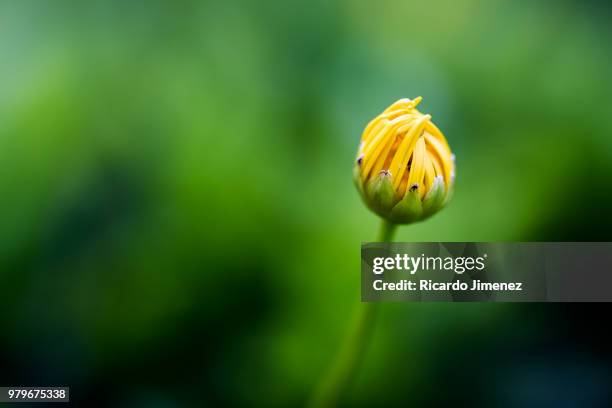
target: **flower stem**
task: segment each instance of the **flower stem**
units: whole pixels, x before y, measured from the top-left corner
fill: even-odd
[[[375,320],[377,314],[378,304],[374,302],[362,302],[357,305],[352,324],[330,368],[314,392],[309,403],[310,408],[324,408],[337,406],[339,401],[350,385],[356,373],[365,352],[373,331]],[[379,234],[379,242],[390,242],[397,226],[383,219]]]
[[[394,224],[389,222],[385,220],[382,220],[378,238],[380,243],[381,242],[391,242],[394,234],[398,224]]]

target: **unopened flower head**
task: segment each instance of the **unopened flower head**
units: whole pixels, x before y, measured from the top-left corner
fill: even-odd
[[[432,123],[430,115],[423,114],[416,109],[422,98],[412,99],[401,99],[394,103],[367,125],[363,133],[354,169],[354,178],[360,193],[369,208],[392,223],[403,224],[418,221],[431,216],[445,205],[451,196],[455,175],[454,157],[442,132]]]

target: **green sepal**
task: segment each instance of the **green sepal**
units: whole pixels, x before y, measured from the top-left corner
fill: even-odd
[[[361,180],[361,174],[360,169],[361,171],[360,165],[356,163],[353,168],[353,180],[360,194],[365,198],[364,190],[363,188],[363,184]]]
[[[430,216],[436,212],[441,209],[445,202],[446,194],[444,183],[442,176],[436,176],[433,184],[429,192],[425,195],[422,206],[423,206],[423,216],[426,217]]]
[[[419,194],[418,186],[414,186],[409,188],[401,201],[394,206],[390,214],[390,220],[397,223],[409,223],[417,221],[421,219],[423,211],[421,200]]]
[[[374,210],[383,214],[388,212],[392,208],[396,201],[396,195],[393,187],[391,173],[382,170],[379,175],[366,184],[366,193],[368,202]]]

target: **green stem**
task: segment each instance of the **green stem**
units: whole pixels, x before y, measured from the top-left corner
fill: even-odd
[[[362,359],[372,334],[377,313],[378,304],[374,302],[362,302],[357,305],[352,324],[330,368],[314,392],[309,403],[310,408],[324,408],[337,406],[339,401],[350,385],[357,371],[358,366]],[[390,242],[397,226],[383,220],[381,226],[379,237],[379,242]]]
[[[397,224],[393,224],[385,220],[382,220],[382,221],[379,233],[379,242],[391,242],[394,234],[397,227]]]

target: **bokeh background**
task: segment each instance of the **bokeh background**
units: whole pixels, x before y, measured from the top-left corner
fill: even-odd
[[[25,0],[0,3],[0,385],[70,385],[75,406],[154,407],[221,406],[302,406],[335,353],[359,298],[359,244],[375,238],[379,222],[362,204],[352,184],[351,170],[360,134],[366,122],[399,97],[425,97],[421,107],[445,133],[457,157],[456,197],[448,208],[424,223],[399,229],[398,241],[606,241],[611,239],[612,126],[610,73],[612,69],[612,9],[607,1],[338,1],[52,1]],[[344,406],[472,406],[531,407],[610,406],[611,355],[607,305],[503,304],[384,304],[371,346],[351,388],[341,401]]]

